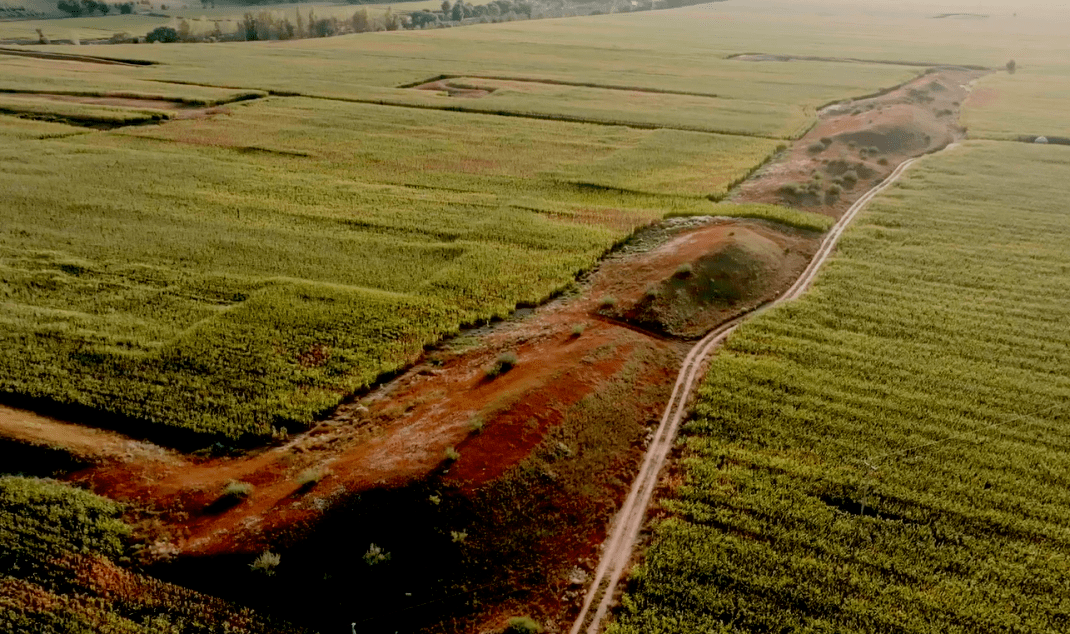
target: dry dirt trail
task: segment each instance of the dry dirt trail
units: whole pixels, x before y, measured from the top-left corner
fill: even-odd
[[[617,585],[632,558],[632,551],[641,530],[662,469],[673,446],[679,427],[687,412],[690,398],[701,376],[700,371],[709,356],[740,324],[772,307],[796,299],[807,290],[831,254],[847,226],[872,199],[894,184],[917,158],[902,163],[885,181],[873,188],[853,204],[828,234],[814,258],[792,287],[777,299],[754,311],[728,322],[711,332],[694,346],[686,357],[675,383],[671,398],[628,497],[615,520],[598,567],[581,610],[571,630],[571,634],[598,634],[607,613],[615,599]]]

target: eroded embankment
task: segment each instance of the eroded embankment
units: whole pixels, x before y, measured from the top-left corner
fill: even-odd
[[[737,201],[783,204],[839,218],[862,194],[887,178],[904,160],[936,151],[964,138],[966,132],[958,123],[961,106],[970,92],[972,84],[987,72],[958,68],[936,69],[883,95],[850,102],[831,105],[821,110],[819,122],[778,159],[770,163],[732,193],[731,198]]]

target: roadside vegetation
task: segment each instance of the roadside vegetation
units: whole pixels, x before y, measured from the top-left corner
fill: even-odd
[[[613,634],[714,631],[961,632],[1053,632],[1065,629],[1067,546],[1070,500],[1059,463],[1064,455],[1070,384],[1065,374],[1070,273],[1068,214],[1057,183],[1070,164],[1064,149],[1000,143],[973,142],[915,165],[903,182],[873,203],[848,232],[836,258],[803,298],[743,325],[713,361],[691,421],[685,426],[678,468],[684,483],[662,501],[646,560],[635,571]]]

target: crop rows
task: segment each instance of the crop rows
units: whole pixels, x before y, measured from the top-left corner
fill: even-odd
[[[742,326],[713,361],[693,417],[683,432],[682,485],[664,503],[645,562],[634,572],[614,634],[686,632],[1063,632],[1070,626],[1070,595],[1064,581],[1070,566],[1070,483],[1066,471],[1070,350],[1070,309],[1065,300],[1070,292],[1070,215],[1060,194],[1059,177],[1070,165],[1070,155],[1061,149],[977,142],[916,164],[904,182],[874,202],[845,237],[838,254],[805,297]]]
[[[187,120],[54,140],[28,140],[0,148],[5,220],[0,243],[0,341],[12,353],[0,359],[0,390],[26,398],[109,412],[117,424],[142,421],[173,429],[233,438],[270,435],[272,428],[300,429],[348,395],[408,363],[428,344],[466,323],[508,314],[519,303],[535,303],[558,291],[636,227],[669,213],[756,216],[814,229],[827,227],[827,219],[771,206],[718,206],[708,200],[772,149],[768,140],[544,122],[517,129],[508,119],[285,97],[238,105],[229,117]],[[600,160],[629,162],[649,178],[648,193],[616,190],[595,172],[576,179],[580,164],[597,166]],[[709,154],[669,151],[672,144],[708,149]],[[29,135],[40,123],[24,122]]]

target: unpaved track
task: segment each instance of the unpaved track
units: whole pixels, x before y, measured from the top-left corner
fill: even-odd
[[[808,289],[852,220],[871,200],[893,184],[918,159],[914,158],[904,162],[886,179],[853,204],[827,235],[817,253],[797,281],[780,297],[754,311],[726,323],[711,332],[693,347],[685,359],[677,379],[668,405],[628,496],[614,522],[601,559],[579,614],[571,630],[571,634],[597,634],[614,599],[617,585],[629,562],[662,469],[672,448],[680,425],[688,410],[689,401],[707,357],[720,344],[744,321],[772,307],[795,299]],[[590,616],[594,601],[598,601],[594,615]]]

